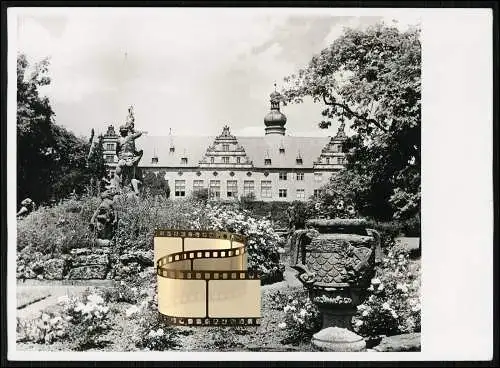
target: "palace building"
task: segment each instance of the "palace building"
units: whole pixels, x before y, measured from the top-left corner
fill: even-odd
[[[327,183],[332,173],[344,169],[345,154],[342,150],[342,143],[346,138],[343,123],[334,137],[299,137],[286,135],[286,117],[280,110],[280,95],[274,91],[271,95],[271,109],[264,119],[265,128],[263,136],[249,137],[239,137],[232,135],[229,126],[224,126],[220,134],[214,137],[184,136],[170,135],[166,137],[143,135],[136,141],[137,149],[142,149],[144,154],[139,164],[143,171],[164,172],[170,188],[171,198],[182,198],[190,196],[195,191],[207,188],[211,199],[230,200],[253,194],[256,201],[284,201],[305,200],[312,196],[319,194],[320,188]],[[114,130],[113,126],[109,126],[103,140],[105,159],[112,175],[117,162],[115,150],[118,137]]]

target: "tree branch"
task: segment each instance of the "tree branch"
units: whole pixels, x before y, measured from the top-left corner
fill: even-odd
[[[374,119],[366,118],[356,113],[350,109],[347,105],[336,102],[334,100],[330,101],[327,101],[325,93],[324,95],[323,93],[322,97],[325,104],[331,106],[337,106],[342,108],[350,114],[358,119],[365,121],[365,122],[374,124],[375,126],[384,132],[387,132],[387,128],[386,130],[379,122]]]

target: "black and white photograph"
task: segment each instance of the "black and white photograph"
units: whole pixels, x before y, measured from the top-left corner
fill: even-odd
[[[125,352],[360,353],[421,353],[425,311],[422,288],[428,246],[422,231],[422,91],[425,24],[419,11],[348,13],[341,9],[261,8],[90,8],[19,8],[8,16],[14,30],[15,52],[10,54],[9,82],[16,84],[16,106],[8,127],[15,130],[15,185],[8,194],[15,203],[15,243],[8,248],[15,270],[15,323],[15,352]],[[231,242],[227,249],[219,244],[227,237]]]

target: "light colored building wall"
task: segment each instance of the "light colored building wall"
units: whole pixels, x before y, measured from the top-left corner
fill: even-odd
[[[181,167],[183,168],[167,168],[159,166],[150,166],[142,168],[144,171],[148,170],[158,173],[161,171],[166,171],[165,178],[169,183],[171,198],[181,198],[175,195],[175,182],[185,180],[185,197],[190,197],[193,193],[193,185],[195,180],[203,180],[203,188],[209,188],[210,180],[220,180],[220,200],[232,199],[227,196],[228,180],[236,180],[237,184],[238,198],[242,196],[244,192],[244,182],[253,180],[255,199],[259,201],[283,201],[306,200],[313,195],[315,189],[319,189],[327,183],[333,171],[315,170],[286,169],[254,170],[238,170],[224,169],[220,170]],[[262,181],[271,181],[271,197],[262,197]],[[304,189],[304,198],[298,198],[297,196],[297,189]],[[287,193],[286,197],[280,197],[279,193],[281,189],[286,189]],[[287,172],[286,180],[280,179],[280,172]],[[303,173],[303,180],[297,180],[297,173]],[[321,180],[317,180],[315,173],[321,173]],[[216,177],[213,172],[217,173]],[[250,171],[251,175],[247,175]],[[233,177],[230,173],[234,173]]]

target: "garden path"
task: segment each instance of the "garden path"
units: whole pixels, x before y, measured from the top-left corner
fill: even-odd
[[[24,282],[18,281],[16,290],[17,298],[17,317],[24,319],[32,319],[37,318],[44,309],[57,304],[59,298],[63,296],[72,296],[79,295],[84,292],[87,288],[94,286],[113,286],[113,280],[85,280],[71,281],[27,280]],[[262,286],[262,290],[269,290],[302,287],[300,281],[295,277],[296,271],[287,266],[284,272],[284,280],[273,284]]]
[[[73,296],[81,294],[88,288],[94,286],[110,286],[113,284],[112,280],[89,280],[67,281],[55,281],[27,280],[24,282],[18,282],[16,291],[18,303],[17,317],[24,319],[32,319],[36,318],[40,315],[41,311],[49,307],[57,304],[59,298],[63,296]],[[20,301],[24,299],[24,303]]]

